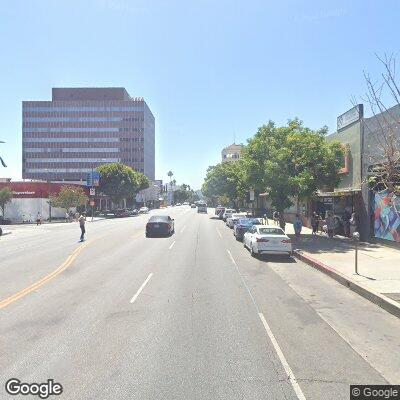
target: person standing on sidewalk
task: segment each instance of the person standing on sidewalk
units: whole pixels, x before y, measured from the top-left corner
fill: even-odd
[[[273,214],[273,218],[274,222],[275,225],[279,225],[279,213],[276,209]]]
[[[333,216],[331,211],[328,211],[327,214],[325,221],[327,234],[331,238],[334,236],[335,220]]]
[[[86,216],[84,213],[79,216],[78,221],[80,226],[81,232],[80,241],[84,241],[85,229]]]
[[[299,240],[303,224],[301,219],[299,215],[300,214],[296,214],[293,224],[293,226],[295,233],[296,239]]]
[[[350,225],[351,213],[346,209],[344,212],[342,219],[343,223],[344,233],[346,237],[350,237]]]
[[[36,218],[37,226],[40,225],[41,225],[42,221],[42,218],[40,212],[38,212],[37,215],[37,220]]]
[[[319,223],[319,217],[317,213],[315,212],[313,212],[311,218],[311,220],[312,234],[316,234],[318,233]]]
[[[352,237],[353,233],[358,231],[357,227],[356,218],[356,212],[353,212],[349,221],[350,228],[349,229],[349,237]]]

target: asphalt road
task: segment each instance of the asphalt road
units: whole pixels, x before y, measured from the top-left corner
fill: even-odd
[[[279,258],[253,259],[221,221],[212,218],[212,209],[207,216],[182,206],[151,212],[168,214],[175,218],[175,234],[167,238],[144,238],[144,227],[149,215],[87,223],[87,239],[83,244],[78,242],[80,232],[77,223],[18,227],[0,241],[0,399],[28,398],[8,395],[3,385],[13,376],[24,382],[43,382],[50,378],[63,385],[63,399],[349,399],[349,384],[369,384],[400,383],[400,320],[301,262]]]

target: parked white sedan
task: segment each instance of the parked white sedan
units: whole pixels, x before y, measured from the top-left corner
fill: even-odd
[[[243,242],[244,246],[248,248],[252,256],[265,254],[290,255],[292,254],[292,246],[290,238],[286,235],[282,229],[276,226],[270,225],[253,225],[244,235]]]
[[[237,212],[235,211],[237,210],[233,209],[226,208],[223,214],[223,218],[222,218],[226,223],[227,218],[228,218],[233,214]]]
[[[246,213],[236,213],[234,214],[233,214],[229,217],[228,217],[226,221],[226,225],[230,228],[233,229],[234,225],[239,219],[244,218],[246,217]]]

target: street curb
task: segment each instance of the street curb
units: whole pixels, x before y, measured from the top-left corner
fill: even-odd
[[[2,236],[8,235],[12,233],[11,231],[3,231],[1,235],[0,234],[0,238]]]
[[[293,255],[300,260],[329,276],[348,288],[392,314],[398,318],[400,318],[400,304],[386,296],[370,289],[361,284],[356,282],[340,272],[329,266],[305,254],[300,250],[294,250]]]

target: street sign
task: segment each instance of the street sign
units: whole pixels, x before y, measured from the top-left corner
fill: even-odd
[[[254,189],[250,189],[249,194],[249,198],[250,202],[253,202],[255,199],[255,193]]]
[[[94,187],[91,187],[89,192],[90,194],[90,196],[95,196],[96,192],[95,194],[96,191]]]
[[[95,187],[99,186],[100,174],[98,171],[92,171],[87,173],[87,179],[86,186],[91,187]]]

